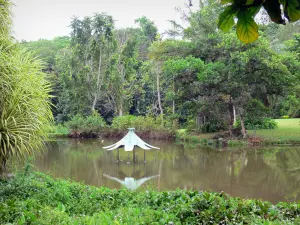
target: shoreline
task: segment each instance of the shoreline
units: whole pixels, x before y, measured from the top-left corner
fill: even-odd
[[[262,136],[255,135],[249,135],[248,139],[228,138],[221,138],[217,139],[212,137],[220,133],[207,133],[199,134],[189,133],[181,134],[177,131],[173,134],[168,134],[164,133],[164,135],[157,134],[156,132],[136,132],[138,136],[143,139],[164,140],[175,141],[179,141],[184,143],[199,144],[205,146],[220,146],[224,147],[247,146],[299,146],[300,144],[300,136],[298,140],[284,140],[263,138]],[[102,137],[107,138],[122,138],[127,132],[116,132],[114,135],[113,132],[101,132],[99,133],[93,133],[92,135],[84,136],[79,136],[73,137],[69,134],[65,134],[51,133],[49,138],[59,138],[82,139],[94,139]]]

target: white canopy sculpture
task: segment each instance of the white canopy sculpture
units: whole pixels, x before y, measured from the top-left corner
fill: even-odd
[[[145,150],[149,150],[153,148],[156,149],[160,149],[157,147],[151,146],[151,145],[145,142],[141,139],[134,133],[135,129],[136,128],[128,128],[129,131],[121,140],[114,144],[109,146],[103,147],[103,148],[108,150],[108,151],[124,147],[124,150],[127,151],[133,151],[134,147],[137,146]]]
[[[147,181],[156,177],[160,176],[161,175],[157,175],[143,178],[137,180],[131,177],[125,177],[124,181],[115,177],[110,176],[106,174],[104,174],[102,175],[112,180],[116,181],[124,186],[128,189],[131,190],[135,190],[137,189],[143,184]]]
[[[136,146],[137,146],[145,150],[156,149],[161,149],[157,147],[155,147],[145,142],[135,134],[135,128],[128,128],[129,131],[128,132],[121,140],[114,144],[109,146],[103,147],[105,149],[109,151],[120,148],[124,147],[124,150],[127,151],[133,151],[135,147]],[[144,153],[144,162],[145,160],[145,151]],[[119,160],[119,153],[118,155],[118,162]],[[135,154],[134,156],[134,162],[135,160]]]

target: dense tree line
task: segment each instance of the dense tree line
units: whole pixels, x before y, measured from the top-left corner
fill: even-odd
[[[260,23],[260,36],[257,41],[246,45],[239,41],[234,30],[224,33],[218,29],[218,16],[223,10],[223,6],[213,1],[207,1],[200,10],[188,14],[183,17],[189,25],[185,28],[173,21],[174,29],[167,32],[169,36],[164,39],[150,19],[143,17],[136,20],[138,27],[118,29],[114,27],[114,20],[110,15],[103,13],[83,18],[73,18],[71,22],[71,33],[69,37],[59,37],[49,41],[23,42],[27,47],[34,50],[47,63],[45,70],[53,86],[53,112],[57,123],[66,122],[77,114],[90,115],[95,109],[108,123],[115,117],[129,114],[138,115],[162,116],[166,120],[178,125],[203,131],[232,130],[234,123],[238,120],[244,136],[247,126],[268,117],[277,118],[287,115],[291,117],[300,117],[300,47],[300,26],[298,22],[284,26],[271,23]]]

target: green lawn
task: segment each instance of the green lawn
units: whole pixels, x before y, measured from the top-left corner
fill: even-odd
[[[300,118],[295,118],[297,119],[276,119],[277,124],[278,122],[278,126],[276,129],[266,130],[255,130],[257,131],[249,130],[248,133],[249,135],[254,136],[254,135],[262,138],[268,141],[268,140],[272,142],[277,141],[281,143],[296,143],[294,142],[300,143]]]

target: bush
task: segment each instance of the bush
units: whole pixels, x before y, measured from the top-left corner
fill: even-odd
[[[110,189],[103,187],[99,188],[85,185],[64,180],[56,180],[42,173],[30,173],[26,175],[23,173],[17,175],[14,179],[8,180],[0,180],[0,224],[295,224],[295,221],[299,221],[300,209],[300,204],[294,203],[279,203],[275,205],[265,201],[235,198],[223,193],[200,192],[195,190],[155,191],[134,191]]]
[[[144,117],[145,116],[141,116],[125,115],[127,116],[123,116],[115,117],[112,122],[111,128],[119,131],[122,130],[127,130],[127,128],[129,128],[134,127],[136,130],[141,131],[155,131],[163,129],[165,129],[164,125],[161,119],[148,116]]]
[[[54,124],[56,125],[52,125],[50,128],[50,131],[48,131],[52,134],[57,135],[67,135],[69,132],[68,128],[62,124]]]
[[[269,118],[255,119],[251,119],[247,118],[246,120],[245,118],[245,127],[247,130],[262,129],[273,129],[277,128],[277,122],[273,119]],[[241,126],[240,120],[237,120],[235,126],[236,128],[240,128]]]
[[[281,117],[284,119],[287,119],[291,117],[287,115],[285,115]]]
[[[75,115],[70,121],[66,123],[66,125],[71,131],[84,132],[86,133],[99,132],[104,128],[106,127],[106,124],[104,120],[97,112],[93,112],[92,116],[84,117],[81,115]]]

